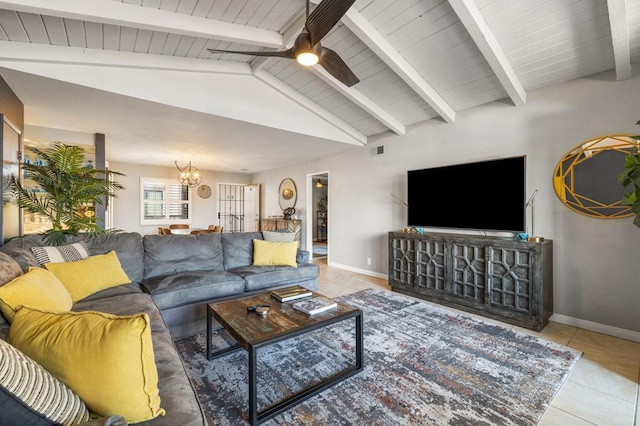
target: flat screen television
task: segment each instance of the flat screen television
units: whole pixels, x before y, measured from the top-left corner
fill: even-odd
[[[526,193],[526,156],[508,158],[407,171],[408,187],[408,225],[415,227],[429,227],[499,231],[524,232],[526,228]]]

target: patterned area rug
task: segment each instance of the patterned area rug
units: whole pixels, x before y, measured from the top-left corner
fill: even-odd
[[[273,425],[536,425],[582,353],[566,347],[462,315],[391,292],[369,289],[336,299],[362,309],[364,313],[364,338],[365,370],[265,423]],[[261,349],[258,353],[258,393],[260,407],[264,407],[353,362],[355,326],[353,321],[347,321]],[[239,351],[210,362],[206,360],[204,334],[176,342],[211,425],[247,425],[248,389],[247,352]],[[214,332],[217,348],[224,347],[232,339],[223,331]]]

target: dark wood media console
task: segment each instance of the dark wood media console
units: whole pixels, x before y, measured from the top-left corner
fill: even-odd
[[[389,232],[389,285],[395,291],[527,328],[539,331],[546,325],[553,311],[553,245],[551,240],[532,242],[493,237],[456,234]]]

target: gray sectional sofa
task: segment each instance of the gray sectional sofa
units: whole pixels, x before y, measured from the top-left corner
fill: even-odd
[[[273,289],[297,284],[317,291],[319,270],[317,265],[309,263],[309,253],[298,249],[297,268],[282,266],[253,266],[253,239],[264,239],[261,232],[242,233],[216,233],[193,235],[141,235],[137,233],[119,233],[90,238],[81,236],[69,238],[68,243],[83,241],[87,243],[91,255],[102,254],[115,250],[122,266],[132,282],[101,291],[77,302],[72,311],[99,311],[117,315],[148,314],[151,320],[153,345],[159,379],[158,386],[162,405],[167,415],[139,424],[148,425],[204,425],[206,421],[173,341],[206,330],[206,303],[247,296]],[[30,266],[38,266],[30,247],[44,245],[40,236],[29,236],[24,238],[15,239],[0,247],[0,251],[16,261],[25,271]],[[7,339],[9,325],[0,314],[0,338]]]

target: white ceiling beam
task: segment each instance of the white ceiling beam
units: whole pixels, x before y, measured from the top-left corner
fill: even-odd
[[[363,16],[352,7],[341,20],[344,24],[359,38],[404,81],[447,122],[455,122],[455,111],[437,92],[402,56]]]
[[[616,78],[618,82],[632,77],[631,63],[631,59],[628,22],[627,19],[627,7],[626,0],[608,0],[607,2],[614,55],[616,71]]]
[[[252,71],[247,63],[212,61],[200,59],[136,53],[51,45],[0,41],[0,50],[2,54],[0,58],[0,66],[5,61],[14,61],[48,63],[69,64],[95,66],[105,66],[121,68],[130,68],[188,72],[223,74],[250,75]]]
[[[46,0],[16,0],[14,1],[0,1],[0,9],[4,9],[85,21],[184,35],[273,48],[280,48],[282,44],[282,36],[277,32],[210,19],[192,16],[148,7],[144,7],[110,0],[58,0],[54,1]]]
[[[517,106],[523,106],[526,102],[526,93],[520,81],[503,51],[489,27],[476,4],[475,0],[449,0],[450,4],[490,66],[512,101]]]
[[[347,87],[332,76],[322,66],[316,65],[309,69],[317,76],[330,85],[336,90],[353,102],[398,135],[405,135],[405,126],[388,112],[361,92],[354,87]]]
[[[351,137],[354,145],[363,146],[367,144],[367,136],[363,134],[351,126],[334,115],[310,100],[292,88],[263,70],[259,70],[254,73],[255,77],[292,100],[345,133]]]

